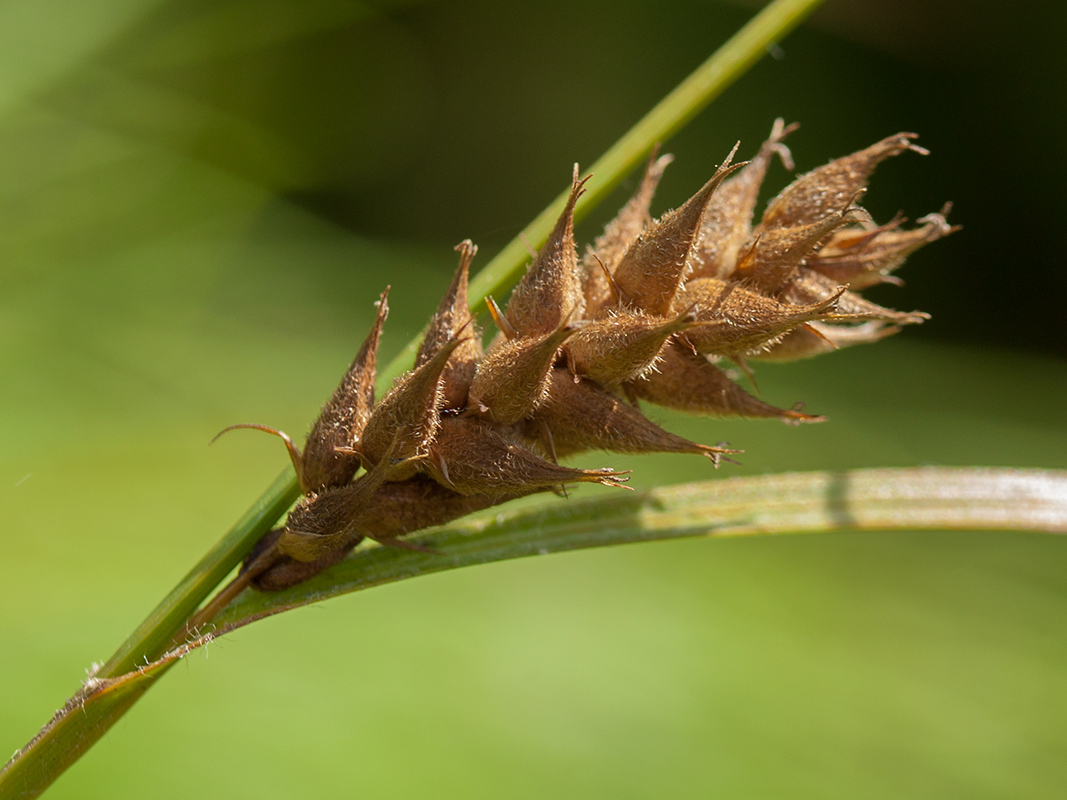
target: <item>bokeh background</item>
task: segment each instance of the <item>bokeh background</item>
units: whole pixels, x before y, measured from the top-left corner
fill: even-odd
[[[456,241],[474,238],[485,262],[568,183],[571,163],[588,164],[747,19],[759,4],[673,0],[358,3],[347,0],[3,0],[0,10],[0,494],[5,520],[0,561],[0,747],[6,755],[24,742],[273,479],[286,461],[277,441],[239,433],[206,448],[216,430],[243,420],[303,431],[363,338],[379,290],[394,286],[383,354],[391,357],[422,325],[451,276]],[[387,587],[259,623],[184,661],[51,790],[53,797],[413,797],[1056,798],[1067,785],[1067,542],[1052,536],[962,532],[844,535],[662,543],[495,565]],[[879,169],[867,203],[881,220],[900,210],[915,220],[952,199],[962,232],[914,256],[902,272],[908,285],[874,295],[893,307],[931,311],[933,321],[877,346],[758,371],[763,397],[782,406],[800,400],[832,421],[805,428],[656,416],[684,436],[745,447],[744,463],[715,477],[797,469],[958,463],[1067,467],[1067,279],[1063,249],[1067,77],[1064,8],[1052,0],[1010,8],[952,0],[832,0],[667,146],[678,157],[661,186],[658,210],[676,205],[704,181],[737,138],[753,152],[777,115],[803,123],[789,143],[802,170],[901,130],[917,130],[931,157],[902,156]],[[712,477],[704,459],[595,457],[590,462],[634,469],[636,486]],[[632,180],[579,228],[587,242],[624,199]],[[790,179],[776,166],[772,188]]]

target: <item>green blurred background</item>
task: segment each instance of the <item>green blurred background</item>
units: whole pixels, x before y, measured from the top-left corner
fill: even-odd
[[[0,573],[0,750],[20,747],[74,689],[89,663],[104,659],[285,465],[283,449],[267,436],[236,434],[207,449],[216,430],[247,420],[303,431],[363,338],[379,290],[394,286],[384,355],[396,353],[431,312],[455,265],[454,243],[470,236],[489,258],[566,185],[573,161],[588,164],[752,14],[755,4],[720,2],[400,3],[374,6],[339,0],[111,0],[2,0],[0,7],[0,489],[6,522]],[[1067,783],[1067,545],[1060,537],[988,533],[915,533],[671,542],[494,565],[395,585],[259,623],[184,661],[52,789],[52,797],[403,797],[1060,798]],[[802,170],[901,130],[917,130],[931,157],[904,156],[880,168],[867,202],[881,220],[901,210],[914,220],[952,199],[963,232],[916,255],[905,268],[906,288],[885,287],[874,298],[899,308],[931,311],[933,321],[885,343],[809,362],[758,369],[763,397],[780,405],[803,400],[830,423],[794,429],[775,423],[730,423],[656,415],[676,432],[704,441],[728,440],[748,452],[716,477],[786,470],[929,464],[1067,466],[1064,193],[1065,11],[1053,0],[997,11],[990,3],[833,0],[668,145],[678,158],[664,181],[657,210],[676,205],[704,181],[738,137],[750,154],[779,115],[804,126],[789,142]],[[712,477],[704,459],[597,456],[587,463],[633,469],[636,486]],[[632,179],[578,230],[587,242],[623,200]],[[776,166],[772,189],[790,179]]]

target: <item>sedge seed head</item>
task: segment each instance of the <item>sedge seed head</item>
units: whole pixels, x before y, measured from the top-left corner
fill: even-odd
[[[750,162],[732,165],[733,151],[707,183],[684,205],[654,220],[651,209],[654,191],[672,157],[652,154],[637,191],[578,261],[574,235],[574,208],[587,183],[575,168],[567,205],[503,311],[486,298],[502,335],[484,352],[468,306],[468,269],[477,247],[461,242],[459,267],[429,325],[412,371],[398,379],[384,399],[374,400],[375,356],[387,309],[383,294],[371,334],[313,428],[302,452],[285,436],[306,495],[290,514],[285,528],[266,535],[254,553],[276,552],[276,560],[253,581],[263,591],[295,585],[332,564],[364,538],[391,545],[406,535],[518,497],[583,482],[620,487],[627,477],[614,469],[578,469],[558,464],[560,457],[589,450],[629,453],[664,452],[703,455],[717,464],[725,449],[686,440],[651,422],[640,407],[642,402],[702,415],[776,419],[791,425],[825,420],[799,407],[777,408],[743,389],[720,362],[727,358],[751,377],[750,359],[773,362],[810,357],[848,346],[874,342],[929,317],[921,312],[899,312],[868,301],[860,291],[880,283],[898,283],[895,272],[912,252],[957,230],[946,221],[947,206],[909,228],[901,218],[878,225],[859,204],[878,163],[907,151],[924,153],[910,133],[897,134],[798,177],[756,218],[757,197],[776,159],[793,168],[784,139],[797,128],[779,120]]]

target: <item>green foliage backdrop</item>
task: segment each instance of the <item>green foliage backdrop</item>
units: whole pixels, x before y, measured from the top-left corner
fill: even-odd
[[[387,358],[419,329],[455,267],[451,244],[470,236],[490,255],[565,186],[573,160],[587,164],[749,16],[745,4],[546,3],[520,11],[497,3],[208,2],[15,0],[0,6],[0,488],[6,522],[0,566],[0,747],[18,748],[76,687],[81,668],[104,658],[277,473],[286,458],[277,442],[237,433],[207,450],[208,439],[228,423],[254,420],[301,432],[362,339],[379,289],[392,283],[394,302],[382,349]],[[502,564],[380,589],[254,625],[189,658],[51,790],[53,797],[200,796],[622,797],[1057,797],[1067,781],[1067,551],[1060,537],[942,533],[673,542]],[[748,452],[731,474],[873,465],[1000,464],[1067,467],[1064,277],[1053,224],[1063,216],[1060,106],[1066,69],[1055,63],[1058,5],[1004,19],[950,1],[914,14],[910,4],[838,0],[676,138],[659,209],[680,201],[702,182],[737,138],[751,151],[778,115],[804,124],[790,143],[803,170],[901,129],[918,129],[931,157],[901,157],[878,172],[868,202],[881,215],[921,216],[951,199],[965,231],[916,255],[885,302],[933,312],[933,322],[876,347],[758,372],[763,396],[779,405],[800,400],[832,421],[816,427],[671,418],[670,428],[700,441],[728,440]],[[640,486],[710,477],[703,458],[609,458]],[[579,230],[588,241],[623,198],[622,191]]]

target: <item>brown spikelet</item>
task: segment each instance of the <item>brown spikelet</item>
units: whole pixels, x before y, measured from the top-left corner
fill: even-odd
[[[795,124],[786,126],[780,117],[775,121],[770,137],[764,142],[756,156],[746,166],[724,182],[712,197],[705,211],[697,241],[690,256],[690,276],[727,278],[733,272],[744,244],[751,237],[752,219],[761,186],[773,157],[777,154],[787,169],[793,169],[792,156],[782,141],[799,126]]]
[[[336,549],[328,550],[312,562],[299,561],[283,555],[252,583],[260,591],[278,591],[297,584],[336,563],[364,537],[379,541],[393,540],[412,532],[443,524],[499,503],[535,492],[540,489],[521,490],[513,494],[467,496],[458,494],[424,475],[417,475],[407,481],[385,483],[378,487],[365,508],[354,507],[348,497],[338,496],[318,511],[326,520],[333,517],[339,527],[350,527],[349,537],[336,543]],[[267,535],[246,560],[246,564],[278,541],[283,531],[279,530]],[[349,511],[359,515],[358,523],[353,524]],[[321,528],[326,526],[320,523],[312,523]]]
[[[778,295],[791,283],[798,270],[833,231],[850,222],[856,209],[850,208],[833,212],[818,222],[790,227],[779,227],[759,234],[748,244],[746,255],[737,266],[733,276],[734,280],[744,280],[747,286],[770,296]]]
[[[498,423],[508,425],[530,416],[543,400],[547,389],[547,379],[562,344],[578,330],[573,327],[562,327],[557,330],[540,336],[514,339],[499,343],[489,350],[479,365],[470,389],[470,407]]]
[[[663,352],[661,369],[627,384],[627,391],[635,397],[664,407],[686,412],[721,417],[776,418],[788,424],[825,421],[824,417],[804,413],[796,409],[787,410],[774,407],[751,395],[731,380],[727,374],[701,354],[695,354],[680,344],[674,343]]]
[[[800,177],[784,190],[771,202],[763,216],[759,230],[766,231],[781,227],[795,227],[819,222],[828,215],[847,207],[855,196],[866,188],[869,178],[879,163],[888,158],[909,150],[926,155],[927,151],[911,142],[917,135],[913,133],[899,133],[853,154],[835,160]]]
[[[943,209],[941,213],[934,213],[920,219],[919,226],[911,229],[901,229],[899,219],[884,226],[868,226],[858,229],[845,229],[837,231],[818,253],[807,261],[806,266],[839,283],[848,283],[851,290],[858,291],[879,283],[900,281],[890,276],[910,254],[922,246],[957,231],[960,227],[949,225],[945,217],[947,210]]]
[[[454,248],[460,255],[460,262],[454,277],[431,322],[415,360],[416,369],[427,363],[444,347],[465,332],[443,369],[441,377],[443,407],[451,409],[465,408],[469,388],[482,353],[480,337],[469,309],[468,292],[468,272],[470,264],[479,249],[469,240],[465,240]]]
[[[387,296],[389,291],[388,286],[377,303],[376,320],[362,347],[346,372],[339,386],[324,406],[308,434],[303,453],[286,432],[264,425],[254,424],[229,425],[213,438],[212,442],[228,431],[238,429],[255,429],[277,436],[284,442],[303,494],[308,494],[347,484],[359,468],[360,461],[353,452],[338,452],[336,448],[350,448],[359,438],[370,414],[374,401],[374,383],[376,375],[376,357],[381,330],[388,313]]]
[[[358,456],[336,452],[338,447],[354,447],[358,442],[370,416],[374,403],[374,385],[376,378],[376,359],[381,332],[388,313],[388,287],[378,300],[376,317],[371,330],[336,391],[324,407],[308,436],[304,451],[301,484],[305,491],[319,491],[325,488],[343,486],[352,478],[359,465]]]
[[[702,353],[732,356],[758,352],[790,330],[806,322],[827,317],[833,313],[837,299],[845,290],[840,286],[836,293],[809,304],[791,305],[735,284],[731,284],[712,278],[702,278],[688,282],[676,299],[676,307],[693,308],[700,324],[685,331],[685,340]]]
[[[287,556],[279,556],[262,572],[252,579],[251,584],[255,589],[265,592],[273,592],[280,591],[303,582],[335,564],[345,557],[348,550],[340,548],[328,552],[313,561],[307,562],[298,561]],[[254,562],[255,558],[275,545],[283,532],[282,528],[266,534],[259,542],[245,562],[245,567]],[[349,550],[359,542],[357,538],[350,545]]]
[[[585,470],[566,467],[546,461],[525,448],[505,438],[489,424],[474,417],[445,419],[425,466],[426,471],[434,480],[463,495],[511,495],[519,491],[546,489],[567,483],[588,482],[620,487],[625,480],[624,474],[610,469]]]
[[[375,408],[366,426],[359,448],[359,455],[366,466],[373,467],[388,459],[390,469],[389,480],[401,480],[415,473],[415,460],[424,455],[439,426],[442,403],[441,376],[450,355],[462,343],[462,336],[450,341],[422,366],[398,378],[390,391]]]
[[[372,496],[382,484],[388,471],[386,465],[380,464],[348,485],[304,498],[289,514],[285,528],[278,541],[278,552],[297,561],[312,562],[332,552],[348,550],[356,540],[362,537],[362,519],[367,514]]]
[[[641,181],[635,193],[617,215],[605,228],[604,232],[589,249],[582,260],[581,270],[587,317],[594,320],[601,309],[617,305],[618,299],[610,282],[610,277],[630,243],[636,239],[651,222],[650,206],[656,190],[666,168],[673,160],[673,156],[668,154],[660,157],[658,144],[651,153]]]
[[[733,150],[714,175],[699,192],[679,208],[654,223],[626,250],[614,272],[615,283],[622,294],[624,302],[635,308],[653,314],[666,314],[687,267],[687,258],[697,233],[705,209],[713,194],[724,179],[744,164],[731,165]]]
[[[698,324],[694,314],[688,309],[672,317],[664,318],[631,311],[618,311],[583,326],[565,345],[570,369],[574,375],[589,378],[605,386],[613,386],[641,375],[653,366],[663,345],[671,335],[687,330]]]
[[[925,152],[911,143],[912,134],[899,134],[801,176],[771,202],[761,221],[753,226],[753,212],[769,166],[776,155],[792,168],[783,140],[794,128],[778,121],[750,164],[731,165],[732,152],[708,183],[678,209],[652,222],[650,202],[670,157],[651,156],[638,190],[578,265],[574,240],[574,209],[586,183],[575,169],[568,201],[544,247],[535,256],[502,313],[491,297],[486,302],[501,333],[484,354],[468,305],[468,268],[477,248],[463,241],[457,272],[428,327],[412,371],[398,378],[385,397],[374,404],[375,358],[387,307],[383,295],[371,334],[313,428],[303,454],[283,433],[258,426],[284,438],[306,494],[290,513],[285,527],[264,536],[246,562],[245,580],[265,591],[287,588],[334,564],[362,540],[435,552],[401,537],[519,497],[584,482],[620,487],[626,476],[612,469],[577,469],[556,463],[560,457],[593,449],[627,453],[665,452],[702,454],[717,464],[725,449],[691,442],[651,422],[638,405],[640,401],[697,414],[777,419],[788,424],[823,421],[823,417],[773,406],[745,391],[714,361],[725,356],[749,374],[748,357],[771,362],[803,358],[884,338],[928,315],[894,311],[863,298],[862,287],[897,280],[890,274],[917,248],[953,232],[942,213],[923,218],[910,231],[897,219],[880,226],[855,205],[879,161],[908,149]],[[357,457],[369,472],[355,478]]]
[[[574,239],[574,205],[584,192],[584,186],[590,177],[579,179],[578,164],[575,163],[571,190],[567,203],[547,241],[510,297],[505,316],[520,336],[541,336],[555,331],[568,319],[581,317],[584,304],[584,295],[579,274]]]
[[[645,453],[662,452],[699,454],[708,457],[717,465],[721,454],[741,452],[695,443],[667,431],[646,418],[638,409],[588,381],[575,383],[566,370],[558,369],[553,371],[548,397],[538,412],[537,420],[543,423],[551,438],[550,447],[560,456],[596,449],[625,453]]]

